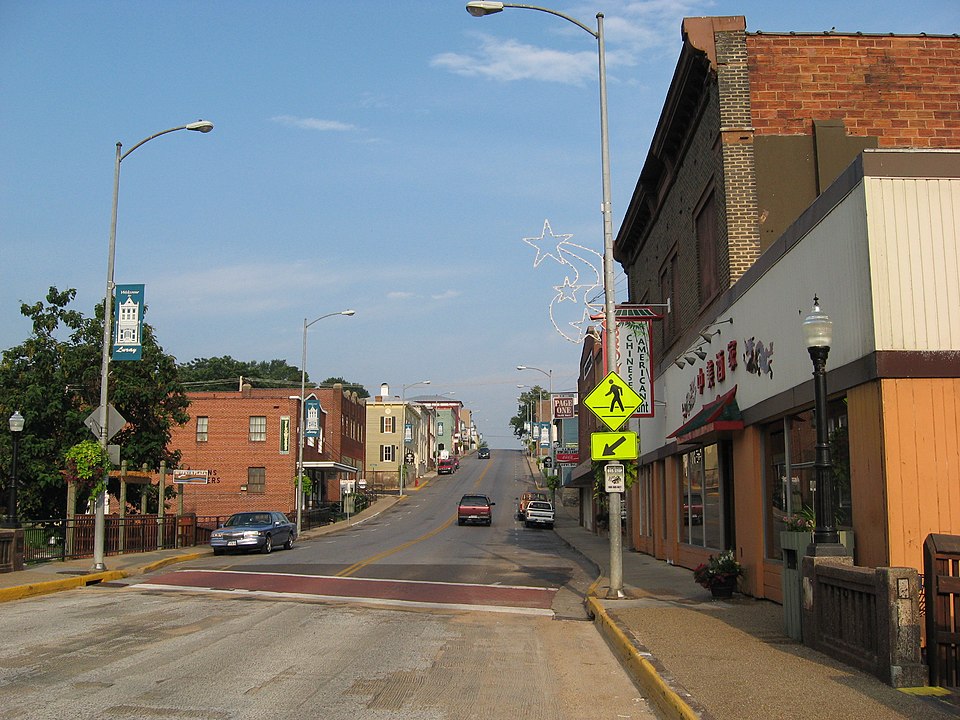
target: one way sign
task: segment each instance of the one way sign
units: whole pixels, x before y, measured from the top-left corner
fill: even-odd
[[[638,449],[637,434],[633,432],[598,432],[591,435],[591,459],[599,461],[606,460],[633,460],[638,458]]]

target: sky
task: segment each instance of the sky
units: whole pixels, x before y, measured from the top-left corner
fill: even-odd
[[[90,317],[105,292],[116,143],[126,152],[145,137],[201,119],[215,123],[211,133],[180,131],[152,139],[121,162],[115,282],[146,284],[147,318],[164,350],[180,362],[227,355],[246,361],[281,359],[300,367],[305,322],[350,308],[356,315],[318,319],[307,331],[307,372],[314,381],[337,375],[377,393],[385,381],[396,395],[446,394],[470,407],[483,438],[494,448],[518,447],[509,427],[523,385],[574,391],[587,303],[602,303],[602,200],[597,40],[557,16],[521,8],[478,19],[466,13],[464,0],[119,1],[0,0],[0,351],[22,343],[32,330],[19,305],[41,301],[50,286],[78,291],[71,307]],[[613,223],[616,235],[645,158],[681,48],[683,16],[745,15],[748,31],[952,34],[960,30],[960,4],[956,0],[786,3],[772,0],[557,0],[548,6],[596,29],[596,13],[604,13]],[[626,301],[626,279],[617,265],[616,300]]]

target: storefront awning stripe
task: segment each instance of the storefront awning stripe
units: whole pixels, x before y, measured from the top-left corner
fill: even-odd
[[[730,431],[743,429],[742,415],[736,400],[736,385],[730,391],[703,406],[698,412],[667,437],[676,438],[678,442],[686,442],[715,431]]]

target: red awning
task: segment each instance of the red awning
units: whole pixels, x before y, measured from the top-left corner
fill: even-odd
[[[735,397],[738,386],[734,386],[730,391],[703,406],[700,410],[676,430],[667,437],[677,438],[678,443],[688,443],[711,434],[726,431],[742,430],[744,426],[739,408]]]

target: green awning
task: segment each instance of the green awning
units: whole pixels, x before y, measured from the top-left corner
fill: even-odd
[[[695,414],[676,430],[667,437],[675,438],[679,444],[688,443],[704,437],[711,434],[725,431],[742,430],[744,426],[741,413],[736,400],[737,385],[729,391],[706,404]]]

